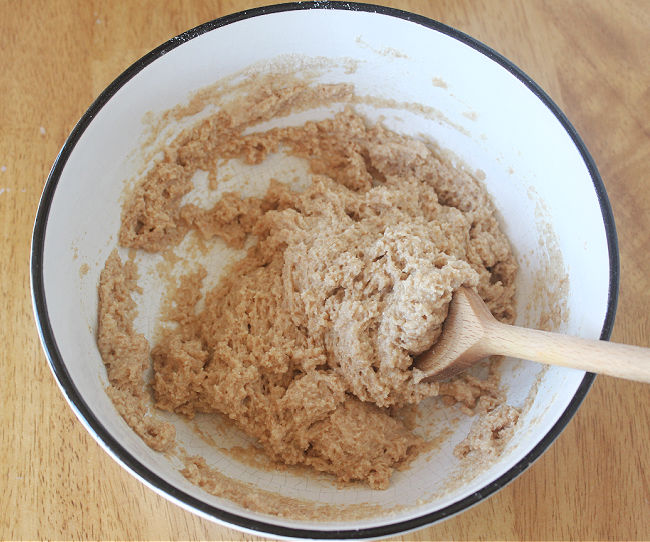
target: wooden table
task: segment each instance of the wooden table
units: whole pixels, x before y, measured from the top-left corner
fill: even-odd
[[[29,253],[32,225],[39,197],[50,167],[70,130],[97,94],[134,60],[174,35],[210,19],[268,2],[246,1],[18,1],[0,0],[0,290],[3,309],[0,313],[0,381],[2,385],[0,416],[0,465],[3,488],[0,492],[0,539],[192,539],[239,540],[252,538],[199,518],[162,499],[121,469],[88,435],[60,394],[42,351],[34,323],[29,292]],[[650,43],[650,3],[646,0],[533,1],[395,1],[383,3],[432,17],[476,37],[511,59],[541,85],[565,112],[587,144],[601,172],[612,203],[618,229],[622,269],[619,306],[613,337],[614,341],[650,346],[649,240],[650,224],[650,66],[646,48]],[[546,454],[505,489],[460,516],[403,537],[407,540],[462,539],[650,539],[650,395],[648,386],[600,376],[573,421]]]

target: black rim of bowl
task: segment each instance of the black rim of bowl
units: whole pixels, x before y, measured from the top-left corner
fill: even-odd
[[[120,463],[147,485],[178,504],[203,516],[253,532],[284,537],[320,539],[377,538],[405,532],[429,525],[458,513],[481,501],[513,480],[538,458],[561,432],[575,413],[595,378],[594,374],[586,373],[569,405],[552,428],[524,458],[494,481],[472,494],[442,509],[411,519],[368,528],[331,530],[293,528],[253,519],[219,509],[181,491],[156,475],[129,453],[102,425],[82,398],[70,376],[60,353],[50,324],[45,297],[43,274],[43,251],[49,213],[56,187],[70,155],[79,139],[98,112],[122,86],[153,61],[191,39],[223,26],[245,19],[278,12],[314,9],[330,9],[368,12],[395,17],[418,24],[451,37],[475,49],[506,69],[516,77],[547,106],[564,128],[579,151],[591,176],[601,209],[609,251],[609,280],[608,303],[600,338],[609,339],[613,327],[618,296],[619,264],[617,237],[612,211],[604,185],[592,157],[574,128],[560,109],[535,82],[510,61],[484,44],[465,34],[441,23],[413,13],[372,4],[327,2],[301,2],[267,6],[235,13],[203,24],[167,41],[134,63],[112,82],[98,97],[75,126],[52,166],[39,205],[33,233],[31,255],[31,276],[32,298],[37,326],[45,352],[58,383],[76,414],[101,445]]]

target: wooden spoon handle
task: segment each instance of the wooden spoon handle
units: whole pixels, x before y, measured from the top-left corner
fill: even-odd
[[[542,331],[507,325],[495,321],[487,324],[486,333],[482,340],[482,347],[491,354],[501,354],[548,364],[578,369],[633,380],[650,383],[650,348],[646,348],[607,342],[599,340],[591,340]]]

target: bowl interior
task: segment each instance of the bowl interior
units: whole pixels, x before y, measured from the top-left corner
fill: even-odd
[[[357,94],[386,99],[356,106],[371,119],[383,117],[388,128],[433,140],[473,171],[481,170],[521,266],[518,282],[519,324],[535,326],[543,325],[586,338],[599,338],[607,312],[610,271],[607,236],[593,179],[578,148],[554,113],[515,75],[482,52],[444,32],[397,17],[379,13],[314,9],[270,13],[234,21],[196,36],[176,47],[172,44],[132,68],[108,90],[106,103],[94,105],[94,116],[86,116],[77,128],[78,141],[70,140],[54,170],[44,201],[49,202],[42,256],[43,299],[48,311],[37,314],[42,326],[48,320],[54,341],[44,341],[60,383],[81,419],[117,459],[128,465],[155,489],[193,510],[263,531],[262,524],[324,531],[373,528],[420,518],[460,502],[470,503],[511,477],[532,450],[553,440],[553,428],[572,402],[586,375],[582,372],[507,359],[501,374],[509,405],[527,406],[516,434],[499,460],[485,469],[462,472],[451,450],[466,435],[470,421],[432,401],[422,406],[418,422],[422,432],[431,437],[449,433],[440,446],[420,456],[408,470],[396,473],[388,491],[373,491],[361,486],[338,488],[322,476],[258,468],[221,449],[251,445],[248,439],[233,428],[219,428],[207,418],[190,423],[174,418],[180,441],[190,453],[197,453],[229,477],[301,502],[360,510],[356,518],[353,513],[321,514],[322,520],[296,515],[281,518],[246,509],[235,502],[208,494],[179,474],[179,460],[151,451],[122,420],[105,393],[106,375],[95,342],[98,277],[106,258],[116,244],[123,187],[148,165],[141,150],[151,124],[142,121],[146,112],[156,115],[188,100],[194,91],[249,68],[249,72],[299,72],[317,82],[351,82]],[[137,325],[148,337],[153,333],[159,284],[154,273],[141,272],[144,288]],[[240,164],[232,164],[232,183],[254,179],[247,189],[260,190],[270,175],[281,175],[289,166],[280,159],[255,172]],[[233,254],[225,249],[215,249],[212,269],[216,274]],[[334,104],[331,109],[310,111],[282,123],[322,117],[342,107]],[[196,433],[196,425],[220,444],[212,447]],[[155,269],[155,259],[139,255],[143,269]],[[403,104],[423,104],[420,109]],[[292,162],[290,171],[302,166]],[[214,510],[234,514],[225,517]]]

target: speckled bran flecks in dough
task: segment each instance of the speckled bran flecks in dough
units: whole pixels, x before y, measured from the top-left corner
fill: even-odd
[[[415,403],[428,396],[443,395],[449,403],[460,402],[469,410],[478,406],[492,432],[478,426],[456,451],[460,455],[496,448],[481,444],[485,439],[505,442],[517,420],[517,410],[502,406],[497,382],[463,375],[445,384],[416,382],[413,356],[429,348],[439,336],[453,291],[462,285],[476,288],[498,320],[514,321],[514,280],[517,269],[510,247],[495,218],[494,207],[480,181],[442,161],[422,142],[367,123],[350,108],[327,120],[260,132],[244,131],[260,122],[299,108],[353,100],[352,88],[345,85],[294,85],[277,90],[260,88],[246,98],[237,99],[180,136],[166,150],[164,156],[136,186],[124,206],[119,239],[121,246],[155,252],[175,246],[193,229],[207,242],[217,238],[240,249],[253,234],[256,241],[205,297],[202,310],[197,310],[203,271],[184,277],[166,317],[179,325],[166,331],[151,351],[155,407],[191,417],[196,413],[221,412],[258,440],[268,455],[278,462],[307,465],[345,481],[364,480],[374,489],[387,488],[393,469],[406,467],[426,445],[394,413],[394,408]],[[149,364],[147,340],[133,332],[135,269],[112,254],[100,280],[99,346],[108,370],[111,395],[128,423],[155,449],[166,449],[174,439],[167,425],[145,414],[143,369]],[[192,189],[192,175],[199,169],[214,171],[219,160],[237,158],[254,165],[279,150],[308,160],[313,179],[304,193],[293,192],[279,179],[272,182],[265,196],[244,198],[229,192],[209,210],[180,202]],[[189,478],[197,483],[197,469]]]

